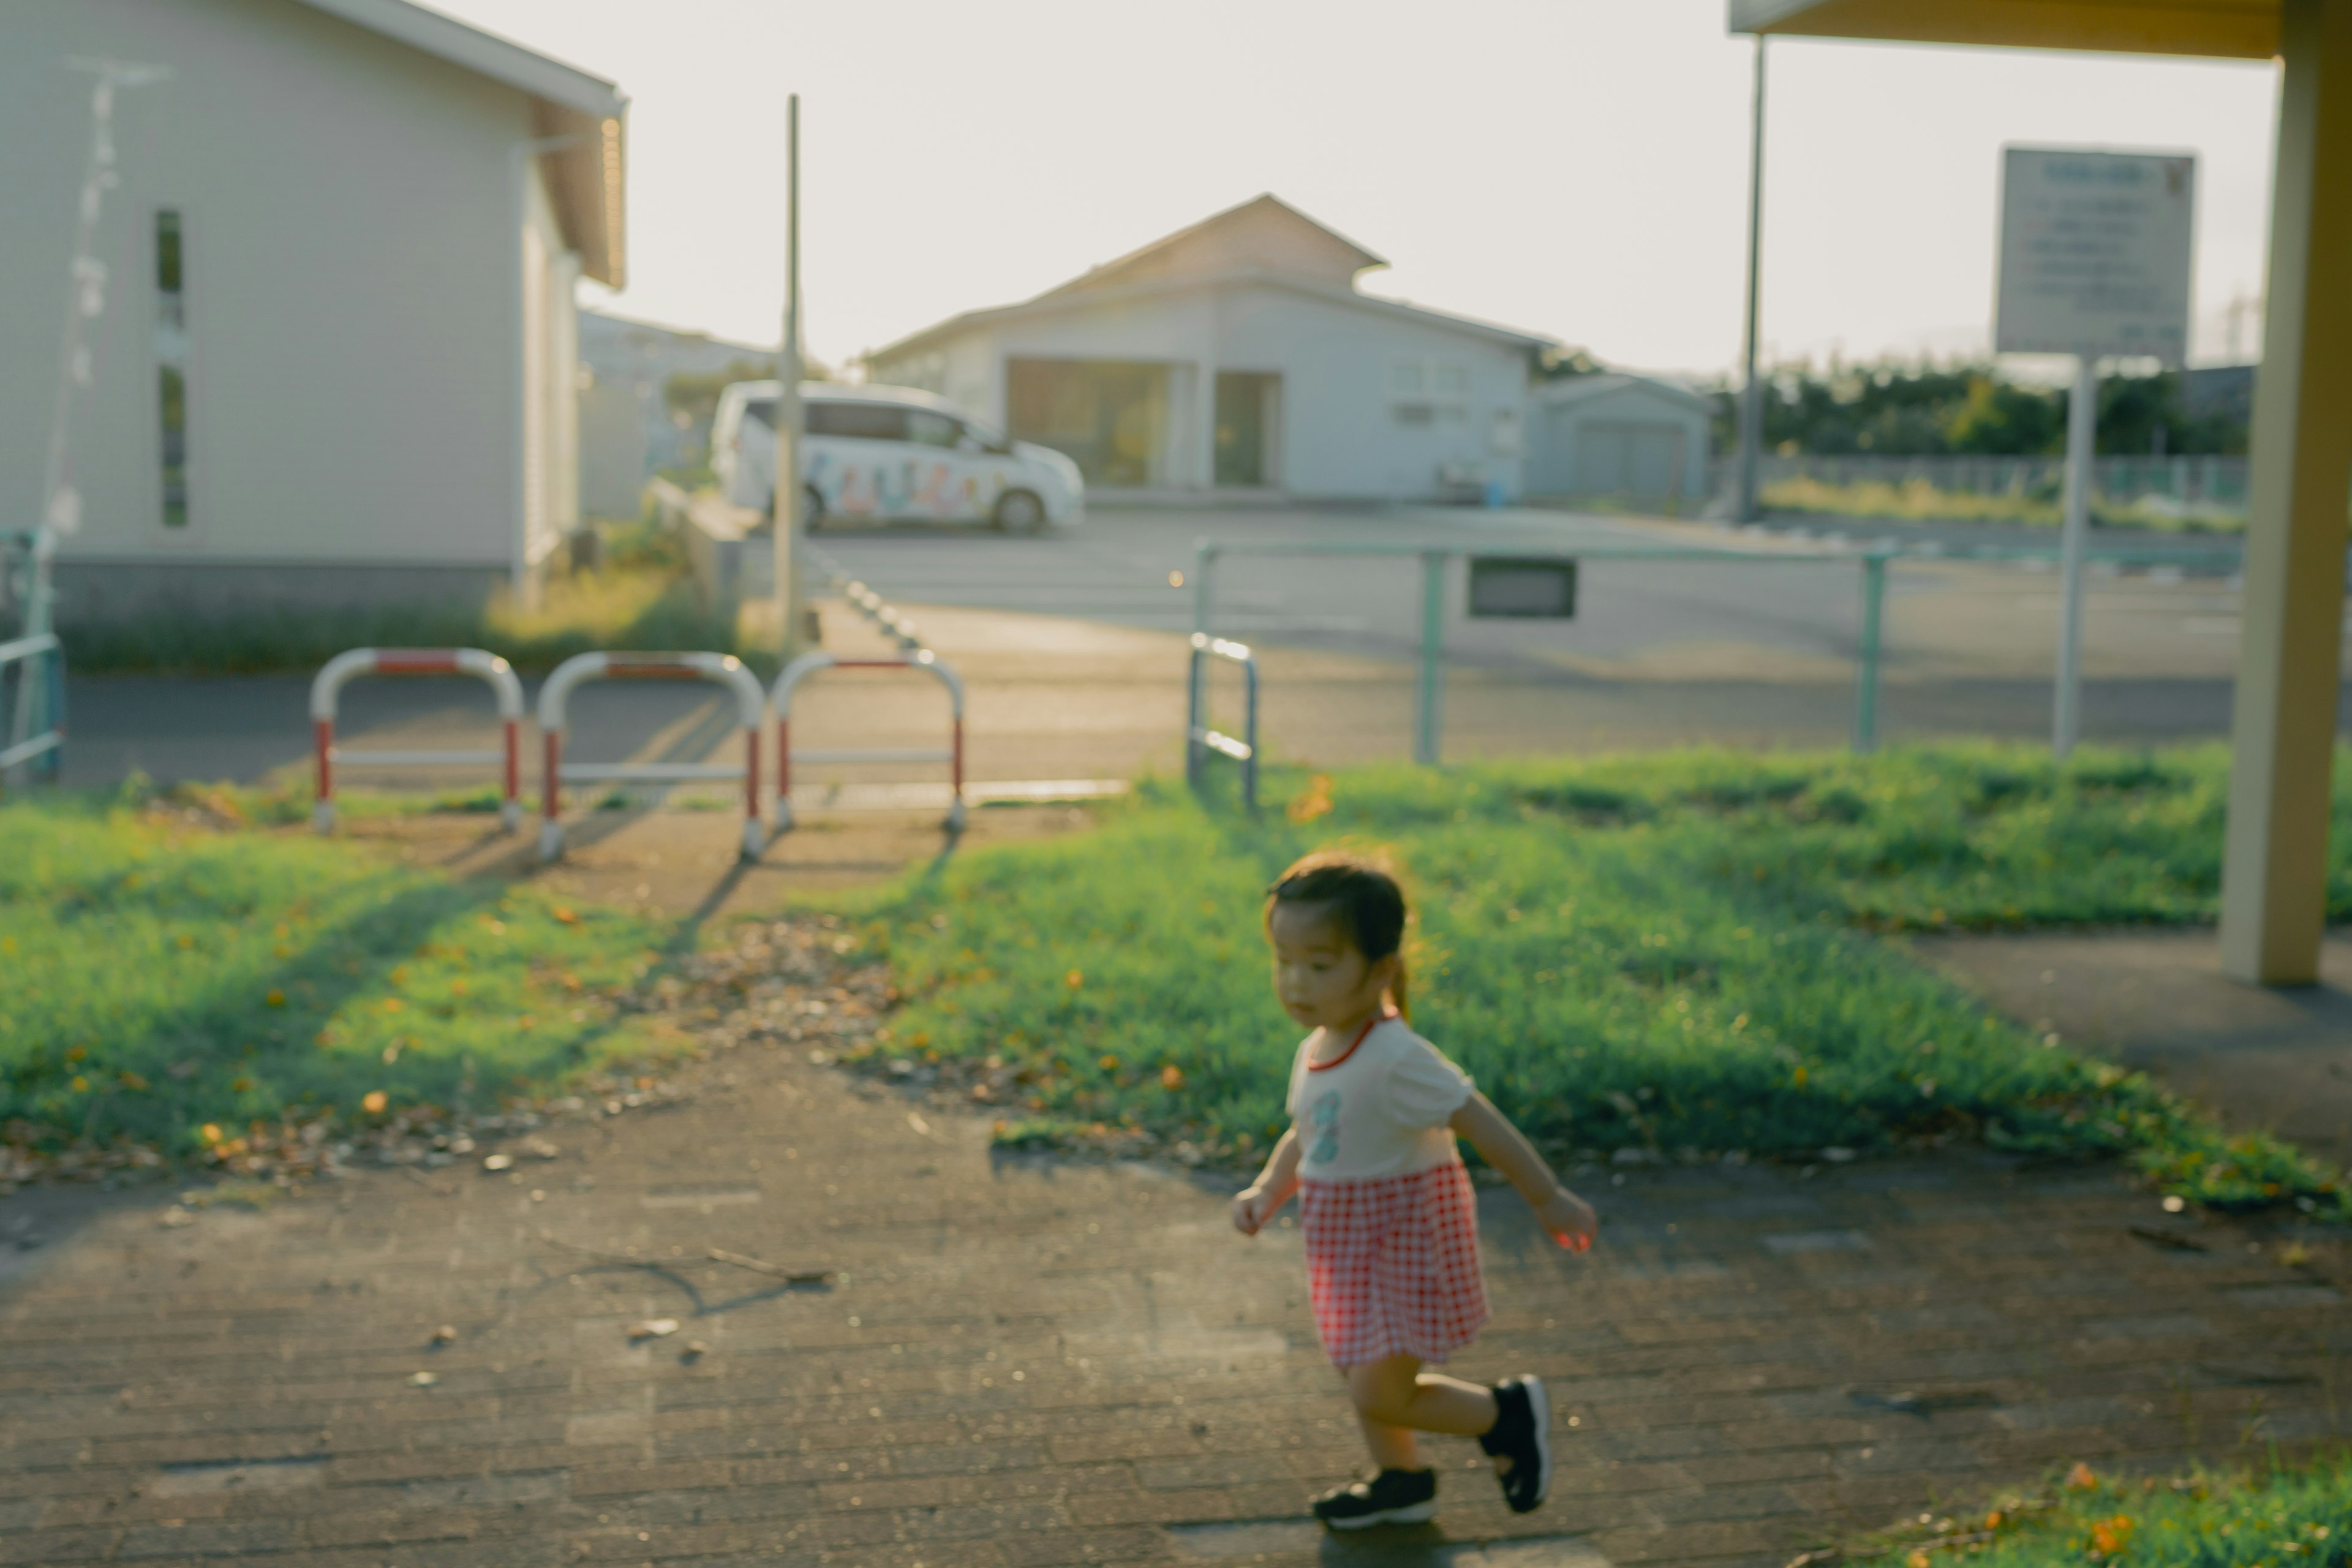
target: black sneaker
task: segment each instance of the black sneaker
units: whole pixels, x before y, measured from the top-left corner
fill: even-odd
[[[1382,1523],[1407,1523],[1426,1521],[1434,1515],[1437,1483],[1434,1469],[1426,1468],[1418,1470],[1381,1469],[1371,1481],[1357,1481],[1316,1498],[1311,1507],[1314,1516],[1332,1530],[1354,1530]]]
[[[1509,1470],[1497,1475],[1507,1503],[1513,1512],[1527,1513],[1540,1506],[1548,1495],[1552,1468],[1550,1408],[1547,1393],[1539,1379],[1527,1375],[1494,1385],[1498,1413],[1495,1426],[1477,1441],[1488,1456],[1511,1459]]]

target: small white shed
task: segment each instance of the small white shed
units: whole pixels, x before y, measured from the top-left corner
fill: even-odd
[[[578,519],[576,279],[623,282],[624,97],[613,84],[404,0],[76,0],[0,9],[0,520],[41,516],[61,328],[91,120],[90,58],[153,63],[169,78],[116,95],[112,139],[120,184],[106,193],[95,250],[103,259],[103,309],[87,333],[89,384],[73,400],[69,474],[81,520],[58,559],[60,624],[171,605],[208,613],[247,605],[480,600],[502,583],[526,587]]]
[[[939,392],[1022,438],[1066,452],[1097,491],[1262,494],[1419,500],[1520,493],[1529,359],[1549,339],[1359,291],[1356,278],[1383,260],[1268,194],[1208,218],[1019,304],[966,312],[866,356],[871,379]]]
[[[1602,373],[1540,384],[1533,392],[1528,486],[1529,495],[1564,499],[1615,498],[1679,511],[1705,499],[1708,489],[1712,405],[1704,395],[1669,381],[1630,374]]]

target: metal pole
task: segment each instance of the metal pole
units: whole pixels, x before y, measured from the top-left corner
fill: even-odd
[[[2080,738],[2080,659],[2084,563],[2095,459],[2097,389],[2095,359],[2079,355],[2074,388],[2070,399],[2063,521],[2061,546],[2062,602],[2053,707],[2053,753],[2063,761]]]
[[[91,385],[91,359],[84,342],[86,324],[103,313],[109,268],[96,255],[96,236],[105,193],[119,183],[112,120],[116,89],[144,86],[169,79],[170,69],[155,64],[74,58],[68,66],[96,74],[90,106],[90,135],[79,197],[75,250],[69,268],[67,305],[45,466],[41,512],[30,539],[20,636],[39,636],[54,631],[53,562],[60,538],[79,530],[81,510],[69,463],[69,426],[77,394]],[[18,744],[56,726],[62,711],[62,682],[37,680],[30,663],[18,672],[18,691],[8,743]]]
[[[1448,557],[1446,552],[1433,551],[1422,552],[1423,574],[1422,637],[1417,681],[1414,760],[1421,764],[1435,764],[1440,759],[1443,723],[1442,710],[1444,670],[1444,587]]]
[[[1243,797],[1245,809],[1254,816],[1258,806],[1258,782],[1260,761],[1259,722],[1260,684],[1258,666],[1253,653],[1242,660],[1245,688],[1245,727],[1244,742],[1248,753],[1243,763]]]
[[[1874,554],[1864,558],[1862,623],[1857,668],[1857,704],[1853,749],[1859,753],[1868,754],[1877,748],[1878,706],[1881,672],[1883,616],[1887,560],[1885,555]]]
[[[1185,772],[1188,787],[1197,790],[1201,784],[1203,752],[1202,738],[1204,726],[1202,709],[1202,673],[1206,653],[1204,634],[1195,633],[1188,664],[1188,696],[1186,731]]]
[[[786,273],[782,349],[779,354],[773,534],[775,595],[782,658],[788,662],[805,649],[802,625],[805,595],[797,570],[797,557],[804,529],[801,455],[802,414],[799,386],[803,370],[801,320],[799,207],[799,101],[797,93],[787,96]]]
[[[1755,39],[1754,77],[1752,112],[1750,188],[1743,385],[1738,418],[1738,494],[1737,520],[1744,525],[1757,521],[1762,416],[1762,391],[1759,379],[1761,215],[1763,188],[1767,38],[1759,33]]]
[[[1196,542],[1195,567],[1192,582],[1192,632],[1201,635],[1210,635],[1213,595],[1213,573],[1217,554],[1217,546],[1205,540]]]
[[[1217,553],[1216,547],[1207,540],[1196,541],[1195,568],[1192,582],[1192,634],[1195,649],[1188,669],[1188,743],[1187,764],[1188,781],[1198,786],[1197,741],[1191,739],[1203,723],[1202,711],[1205,700],[1203,658],[1198,650],[1212,633],[1213,569]]]

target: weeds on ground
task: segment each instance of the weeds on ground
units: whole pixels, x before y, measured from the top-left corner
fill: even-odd
[[[69,799],[13,802],[0,809],[0,1123],[9,1142],[33,1146],[139,1141],[177,1156],[233,1143],[258,1121],[330,1113],[359,1127],[415,1104],[489,1105],[520,1086],[546,1086],[581,1069],[661,1048],[627,1005],[671,938],[666,924],[585,905],[573,909],[534,889],[465,882],[398,866],[362,847],[286,834],[224,833],[179,813]]]
[[[1957,1559],[1975,1568],[2029,1568],[2117,1563],[2138,1568],[2337,1568],[2352,1561],[2352,1469],[2340,1451],[2300,1468],[2273,1468],[2267,1473],[2193,1471],[2169,1479],[2101,1478],[2084,1464],[2037,1493],[2002,1496],[1980,1510],[1923,1514],[1917,1521],[1853,1547],[1807,1553],[1797,1561],[1810,1565],[1877,1558],[1909,1568],[1930,1568]]]
[[[139,672],[186,675],[226,675],[313,670],[336,654],[354,647],[480,647],[501,655],[520,669],[545,669],[578,653],[601,649],[707,649],[746,654],[734,627],[700,606],[693,584],[667,564],[636,563],[558,578],[548,584],[540,608],[525,610],[503,593],[485,607],[404,605],[326,610],[258,609],[230,616],[160,613],[127,621],[68,626],[62,631],[69,667],[77,674]]]
[[[880,1051],[1000,1060],[1024,1079],[1001,1135],[1016,1142],[1142,1127],[1230,1161],[1247,1161],[1277,1134],[1294,1032],[1271,1001],[1259,921],[1264,888],[1298,853],[1333,841],[1382,848],[1416,890],[1420,924],[1412,959],[1413,1018],[1520,1124],[1550,1146],[1640,1159],[1720,1153],[1817,1157],[1961,1138],[2047,1156],[2122,1155],[2176,1192],[2210,1205],[2348,1210],[2334,1174],[2272,1137],[2233,1137],[2151,1083],[2012,1026],[1874,933],[1880,929],[2203,919],[2217,884],[2221,760],[2215,750],[2150,758],[2087,752],[2063,768],[2021,750],[1979,745],[1856,758],[1685,753],[1593,763],[1517,763],[1444,771],[1381,768],[1276,783],[1291,805],[1255,819],[1150,784],[1093,835],[981,850],[876,901],[868,932],[909,998]],[[2352,907],[2341,848],[2329,883],[2334,908]]]
[[[1789,513],[1895,519],[1916,521],[1965,521],[2020,524],[2055,529],[2063,521],[2063,502],[2054,489],[2011,494],[1944,490],[1919,478],[1899,484],[1880,480],[1837,484],[1808,478],[1794,478],[1767,484],[1758,497],[1767,510]],[[2245,529],[2244,512],[2207,506],[2189,508],[2153,495],[2122,505],[2095,500],[2092,518],[2098,525],[2163,532],[2238,534]]]

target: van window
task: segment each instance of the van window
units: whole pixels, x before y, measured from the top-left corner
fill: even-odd
[[[755,399],[745,402],[742,410],[742,421],[747,424],[755,424],[763,431],[772,435],[775,427],[775,410],[776,403],[774,399]]]
[[[901,405],[884,403],[811,401],[805,406],[805,429],[809,435],[875,440],[903,441],[908,439],[908,409]]]
[[[959,445],[961,434],[961,425],[954,419],[929,410],[911,409],[907,414],[908,438],[918,444],[954,449]]]

